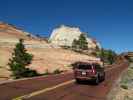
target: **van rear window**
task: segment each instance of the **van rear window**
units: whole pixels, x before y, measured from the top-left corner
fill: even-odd
[[[78,69],[92,69],[92,66],[88,64],[83,64],[81,65],[82,64],[78,65]]]
[[[97,69],[101,69],[102,67],[98,64],[93,64],[94,68]]]

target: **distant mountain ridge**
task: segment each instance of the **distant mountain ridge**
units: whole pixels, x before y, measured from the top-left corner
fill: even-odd
[[[6,39],[11,38],[18,39],[19,38],[28,39],[29,37],[29,35],[32,35],[30,33],[26,32],[21,29],[16,27],[16,26],[2,22],[0,22],[0,38],[8,38]]]

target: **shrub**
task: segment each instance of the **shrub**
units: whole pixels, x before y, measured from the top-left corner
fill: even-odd
[[[64,71],[62,71],[58,69],[54,70],[53,74],[59,74],[63,72]]]
[[[121,84],[121,86],[120,87],[124,89],[128,89],[128,86],[125,84]]]

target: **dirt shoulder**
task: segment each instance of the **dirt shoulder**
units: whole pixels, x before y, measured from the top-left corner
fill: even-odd
[[[110,93],[108,97],[108,100],[133,100],[133,64],[132,62],[129,66],[129,68],[125,71],[124,71],[122,75],[119,79],[115,85],[113,89]]]

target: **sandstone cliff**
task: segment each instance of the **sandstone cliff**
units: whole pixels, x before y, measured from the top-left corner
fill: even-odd
[[[80,34],[84,33],[77,27],[73,27],[62,25],[59,27],[54,29],[50,37],[49,41],[53,44],[59,46],[72,46],[72,43],[74,39],[78,39],[80,35]],[[89,37],[86,37],[88,42],[88,48],[93,49],[94,49],[98,46],[100,48],[101,48],[100,44],[95,40]],[[85,34],[87,34],[86,32]]]

